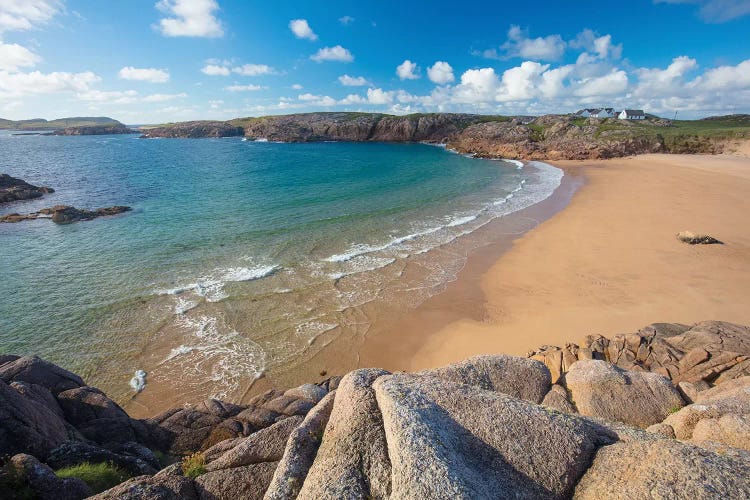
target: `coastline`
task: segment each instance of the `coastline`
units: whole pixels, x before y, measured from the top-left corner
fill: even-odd
[[[579,341],[588,334],[610,335],[635,330],[654,321],[694,322],[718,318],[741,323],[750,322],[750,312],[742,300],[750,291],[750,239],[746,217],[750,204],[745,195],[750,189],[750,157],[740,154],[712,156],[682,155],[644,155],[626,159],[552,162],[571,176],[585,176],[586,182],[564,209],[513,242],[505,253],[489,246],[471,257],[460,277],[445,292],[430,299],[387,332],[368,339],[363,346],[360,366],[378,366],[386,369],[411,371],[440,366],[478,354],[495,353],[522,355],[544,344],[562,345]],[[692,246],[679,242],[674,235],[683,230],[706,232],[723,241],[725,245]]]

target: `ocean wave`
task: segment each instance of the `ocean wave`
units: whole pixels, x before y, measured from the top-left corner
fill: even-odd
[[[395,262],[397,258],[375,258],[364,256],[359,256],[346,262],[346,264],[349,264],[349,269],[339,272],[329,273],[328,275],[331,279],[338,280],[344,277],[371,271],[383,268]]]
[[[216,270],[213,275],[200,278],[196,282],[178,286],[173,288],[158,290],[156,293],[160,295],[179,295],[188,292],[192,292],[199,296],[203,297],[210,302],[216,302],[228,297],[223,287],[229,282],[242,282],[258,280],[272,275],[281,268],[277,265],[269,265],[250,268],[246,267],[234,267]]]
[[[502,161],[513,164],[517,167],[517,170],[521,170],[522,169],[524,165],[522,161],[507,159],[503,159],[500,161]]]
[[[340,326],[338,323],[328,323],[313,321],[309,321],[298,325],[295,329],[295,334],[307,340],[308,345],[311,345],[319,336]]]
[[[345,262],[355,257],[369,253],[385,250],[416,238],[437,232],[443,228],[443,226],[438,226],[399,237],[393,239],[382,245],[356,245],[352,247],[344,253],[333,255],[323,260],[330,262]]]

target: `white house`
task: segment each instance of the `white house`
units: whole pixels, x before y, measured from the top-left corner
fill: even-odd
[[[619,113],[618,118],[624,120],[645,120],[646,116],[643,110],[634,110],[626,109]]]
[[[616,116],[616,111],[612,108],[588,108],[580,110],[575,115],[585,118],[612,118]]]

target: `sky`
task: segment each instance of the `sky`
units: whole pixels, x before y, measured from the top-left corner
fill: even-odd
[[[147,0],[107,1],[75,0],[0,0],[0,117],[10,119],[109,116],[131,125],[200,119],[217,119],[317,111],[366,111],[399,114],[442,111],[513,115],[533,115],[571,112],[584,107],[633,108],[668,117],[695,118],[718,114],[750,113],[750,0],[532,1],[363,1]]]

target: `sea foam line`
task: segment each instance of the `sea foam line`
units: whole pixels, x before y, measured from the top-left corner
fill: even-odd
[[[264,278],[273,274],[279,270],[281,266],[275,265],[269,265],[250,268],[246,267],[235,267],[216,270],[213,276],[206,276],[198,279],[196,282],[178,286],[173,288],[158,290],[156,293],[160,295],[179,295],[188,292],[192,292],[204,298],[210,302],[215,302],[223,299],[229,296],[224,290],[224,286],[229,282],[239,282],[252,281]],[[186,310],[180,311],[184,313]]]

